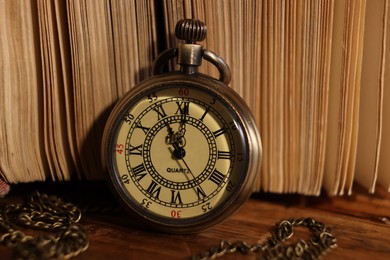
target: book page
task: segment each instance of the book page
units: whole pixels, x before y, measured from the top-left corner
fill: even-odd
[[[335,1],[335,9],[333,31],[332,56],[332,61],[330,77],[329,112],[328,116],[327,137],[327,144],[324,179],[324,186],[328,193],[334,195],[343,194],[345,189],[350,186],[350,177],[353,176],[353,170],[355,155],[357,118],[360,86],[360,74],[362,61],[360,55],[362,51],[363,29],[361,25],[364,20],[365,1]]]
[[[39,181],[44,180],[49,172],[45,158],[43,143],[42,122],[43,124],[42,80],[41,60],[39,50],[39,39],[38,12],[36,6],[29,1],[0,1],[0,58],[1,62],[0,71],[0,119],[2,123],[0,127],[0,173],[4,180],[10,183]]]
[[[77,144],[78,152],[82,165],[84,178],[91,179],[102,178],[102,173],[100,159],[100,142],[108,110],[107,110],[117,98],[115,66],[114,63],[114,53],[111,26],[111,13],[105,1],[101,0],[97,1],[90,0],[85,2],[79,1],[67,1],[67,5],[70,31],[72,57],[78,57],[73,59],[72,68],[73,76],[74,110],[76,115],[75,120],[75,128],[77,139]]]
[[[364,44],[363,62],[361,84],[361,93],[359,125],[359,132],[356,162],[356,180],[365,187],[367,187],[370,193],[374,193],[378,169],[379,151],[381,142],[382,124],[383,88],[384,76],[384,53],[385,49],[384,40],[386,24],[387,10],[385,7],[386,1],[368,1],[366,9],[365,35]]]
[[[390,162],[389,158],[390,154],[390,23],[389,12],[390,4],[386,0],[387,17],[385,35],[386,35],[385,54],[385,67],[384,76],[383,109],[383,113],[382,118],[383,122],[381,146],[378,170],[378,183],[387,189],[388,192],[390,192]]]
[[[352,184],[354,177],[356,159],[359,118],[360,95],[361,83],[362,60],[364,37],[365,5],[367,1],[352,1],[351,4],[352,11],[351,24],[349,40],[352,44],[350,49],[348,52],[348,62],[349,72],[345,76],[347,85],[345,94],[346,96],[344,124],[345,133],[343,142],[344,146],[341,162],[342,162],[342,172],[338,194],[343,195],[351,192]]]
[[[340,176],[339,163],[340,135],[341,135],[340,122],[339,118],[341,113],[342,95],[341,88],[342,90],[343,64],[343,59],[344,45],[343,34],[346,18],[346,8],[347,6],[346,1],[336,1],[334,4],[334,18],[333,23],[331,64],[330,69],[329,107],[328,116],[326,154],[324,181],[324,186],[328,193],[335,195],[338,189]]]
[[[69,83],[68,79],[64,79],[71,76],[66,71],[71,69],[68,61],[67,68],[61,58],[67,59],[68,49],[67,44],[61,36],[67,32],[67,28],[60,26],[60,20],[66,16],[66,9],[62,9],[62,12],[56,8],[54,1],[38,0],[38,9],[41,49],[43,81],[44,105],[44,135],[46,158],[47,156],[52,180],[70,180],[71,175],[76,172],[74,162],[75,150],[70,150],[75,148],[68,139],[68,134],[69,128],[67,125],[70,121],[67,115],[67,109],[63,109],[73,105],[72,100],[65,100],[65,93],[72,87]],[[59,43],[62,39],[62,44]]]

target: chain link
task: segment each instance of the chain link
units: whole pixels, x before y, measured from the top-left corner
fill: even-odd
[[[187,115],[183,114],[183,117],[185,118],[183,118],[181,123],[180,124],[178,131],[179,135],[182,137],[184,137],[186,132],[186,121],[185,116]]]
[[[218,246],[201,253],[192,257],[193,260],[199,260],[214,259],[222,256],[228,253],[238,252],[243,254],[254,253],[258,253],[259,255],[258,259],[319,259],[326,254],[329,250],[337,247],[336,238],[332,235],[331,230],[322,223],[310,218],[293,218],[281,221],[275,225],[270,237],[263,243],[257,243],[250,245],[244,241],[231,242],[223,239]],[[284,242],[293,236],[293,228],[297,226],[306,227],[311,232],[311,236],[308,241],[300,240],[294,244],[289,245]]]
[[[14,259],[68,259],[77,255],[87,249],[89,244],[87,236],[79,222],[81,218],[81,211],[71,203],[66,203],[54,196],[49,196],[35,191],[24,203],[18,204],[8,204],[3,207],[0,213],[0,243],[10,247],[14,248]],[[16,225],[22,226],[53,233],[54,231],[55,235],[44,235],[36,238],[26,235],[21,231],[17,229]]]

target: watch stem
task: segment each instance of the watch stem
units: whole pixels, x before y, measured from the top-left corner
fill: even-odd
[[[197,41],[201,41],[205,39],[207,31],[207,29],[204,23],[198,20],[190,19],[184,19],[177,22],[175,30],[175,34],[178,39],[186,41],[183,43],[179,43],[178,48],[177,63],[181,66],[180,71],[186,74],[193,74],[197,73],[197,67],[201,65],[202,58],[203,52],[203,46],[199,44],[196,44]]]
[[[205,38],[207,33],[207,29],[206,25],[202,22],[198,20],[192,19],[184,19],[179,21],[176,25],[175,32],[176,37],[181,40],[183,40],[187,43],[194,43],[198,41],[203,41]]]

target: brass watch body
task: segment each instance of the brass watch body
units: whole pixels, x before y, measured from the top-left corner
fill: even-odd
[[[229,217],[246,201],[252,192],[259,173],[262,154],[260,137],[255,122],[249,108],[237,93],[226,85],[230,82],[230,70],[224,61],[212,52],[205,50],[194,42],[205,38],[205,26],[198,21],[185,20],[179,22],[176,28],[176,36],[187,41],[176,49],[170,49],[162,53],[156,60],[154,70],[155,74],[160,74],[162,65],[172,58],[177,58],[177,63],[181,65],[181,70],[153,76],[137,85],[116,104],[108,119],[103,138],[102,151],[102,159],[107,171],[108,182],[124,208],[128,210],[148,228],[171,233],[193,233],[212,227]],[[202,58],[216,65],[221,73],[219,80],[197,72],[197,67],[201,65]]]

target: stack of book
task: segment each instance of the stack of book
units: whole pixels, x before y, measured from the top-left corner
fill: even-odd
[[[232,72],[231,87],[241,95],[251,108],[259,127],[263,145],[263,162],[256,191],[318,195],[324,188],[330,195],[352,194],[353,182],[357,182],[373,193],[378,183],[390,191],[390,116],[390,60],[389,1],[344,0],[294,1],[262,0],[228,1],[174,0],[160,1],[94,0],[38,1],[1,1],[0,6],[0,70],[1,86],[0,119],[3,123],[0,127],[0,175],[9,183],[28,182],[40,180],[98,179],[102,177],[100,158],[100,142],[105,121],[114,103],[138,82],[151,76],[152,61],[162,49],[175,47],[174,29],[177,21],[184,18],[194,18],[204,21],[208,28],[208,34],[203,44],[205,48],[219,54],[229,65]],[[201,72],[218,78],[218,70],[204,61]]]

